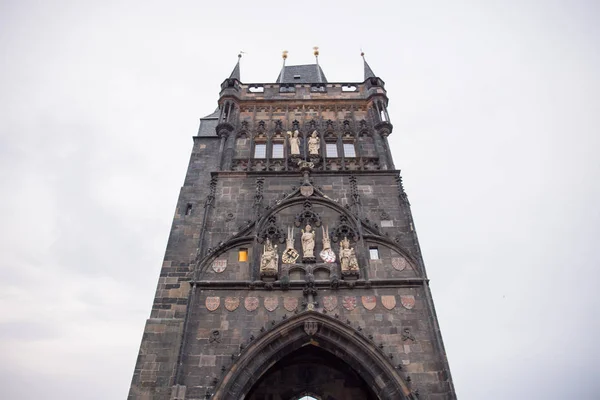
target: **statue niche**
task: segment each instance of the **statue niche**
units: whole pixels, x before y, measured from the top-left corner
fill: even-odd
[[[315,262],[314,250],[315,244],[315,233],[312,229],[311,225],[307,224],[305,229],[301,229],[302,233],[301,239],[303,251],[303,262],[307,263],[308,262]]]
[[[359,267],[354,248],[351,247],[348,239],[349,238],[345,237],[340,243],[339,257],[342,277],[347,278],[358,278],[359,274]]]
[[[273,280],[277,279],[278,271],[278,266],[279,256],[277,252],[277,245],[272,245],[271,241],[267,238],[265,243],[263,247],[263,254],[261,255],[260,270],[260,275],[262,279]]]

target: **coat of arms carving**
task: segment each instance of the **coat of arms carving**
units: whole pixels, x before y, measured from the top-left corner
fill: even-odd
[[[396,299],[394,295],[383,295],[385,296],[381,296],[381,301],[383,305],[386,309],[391,310],[396,307]]]
[[[356,308],[357,300],[355,296],[344,296],[343,299],[343,306],[349,311],[351,311],[355,309]]]
[[[221,273],[226,269],[227,265],[227,259],[217,259],[213,261],[212,265],[212,269],[217,273]]]
[[[377,302],[375,296],[362,296],[361,299],[363,306],[368,310],[373,310],[375,307]]]
[[[292,312],[297,309],[298,303],[298,298],[294,297],[284,297],[283,303],[284,307],[287,311]]]
[[[400,271],[404,270],[406,268],[407,264],[407,262],[405,258],[401,257],[393,257],[392,260],[392,265],[395,270]]]
[[[400,296],[401,304],[407,309],[413,309],[415,305],[415,297],[412,295],[402,295]]]
[[[246,297],[244,301],[244,305],[247,311],[252,311],[256,310],[259,304],[259,299],[256,297]]]
[[[318,329],[318,322],[314,320],[309,320],[304,322],[304,329],[306,333],[310,336],[312,336],[317,333]]]
[[[264,305],[267,310],[271,312],[275,310],[278,306],[278,297],[265,297],[264,300]]]
[[[303,196],[308,197],[312,196],[314,192],[314,189],[312,185],[308,184],[303,184],[305,185],[300,186],[300,192]]]
[[[225,308],[229,311],[233,311],[237,309],[240,303],[240,301],[239,297],[226,297],[225,300]]]
[[[337,296],[324,296],[323,299],[323,304],[325,309],[330,312],[334,310],[337,306],[338,301]]]
[[[210,311],[214,311],[219,307],[220,303],[220,297],[207,297],[205,301],[206,308]]]

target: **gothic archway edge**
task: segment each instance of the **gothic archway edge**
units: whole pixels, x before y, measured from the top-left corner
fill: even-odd
[[[351,327],[330,316],[311,311],[307,311],[289,318],[253,341],[238,358],[215,390],[213,400],[244,399],[246,395],[263,374],[280,359],[304,346],[313,345],[328,351],[350,365],[366,382],[380,400],[409,400],[414,399],[407,385],[400,377],[392,364],[375,346]],[[304,329],[306,322],[317,323],[317,330],[311,337]]]

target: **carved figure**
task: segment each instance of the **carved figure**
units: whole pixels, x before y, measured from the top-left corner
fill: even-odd
[[[350,243],[346,237],[341,241],[340,246],[339,256],[341,267],[342,273],[347,273],[357,271],[359,270],[358,264],[354,248],[350,247]]]
[[[300,231],[302,231],[301,242],[302,240],[303,256],[305,258],[314,258],[315,237],[315,233],[312,228],[308,223],[304,229]]]
[[[298,129],[293,132],[289,131],[287,133],[289,137],[290,147],[290,154],[293,155],[300,155],[300,142]]]
[[[320,139],[317,135],[317,131],[315,129],[312,134],[308,141],[308,150],[309,154],[314,155],[319,155],[320,143]]]
[[[272,276],[277,275],[278,269],[278,260],[277,245],[272,245],[271,241],[267,238],[266,242],[263,248],[263,253],[261,257],[260,271],[261,275]]]

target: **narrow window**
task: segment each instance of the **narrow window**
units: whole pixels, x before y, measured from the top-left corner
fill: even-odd
[[[330,158],[333,158],[338,157],[337,148],[337,144],[335,143],[326,143],[326,156]]]
[[[343,146],[344,152],[344,156],[347,158],[355,158],[356,156],[355,146],[354,143],[344,143]]]
[[[192,206],[193,207],[191,203],[187,203],[185,214],[186,216],[191,214],[192,210]]]
[[[376,260],[380,258],[379,256],[379,252],[377,247],[369,247],[369,255],[371,260]]]
[[[274,143],[272,149],[272,158],[283,158],[283,154],[284,150],[283,144],[279,143]]]
[[[246,248],[240,248],[238,254],[238,261],[243,262],[247,262],[248,260],[248,249]]]
[[[255,144],[254,158],[258,159],[262,159],[266,158],[266,144]]]

